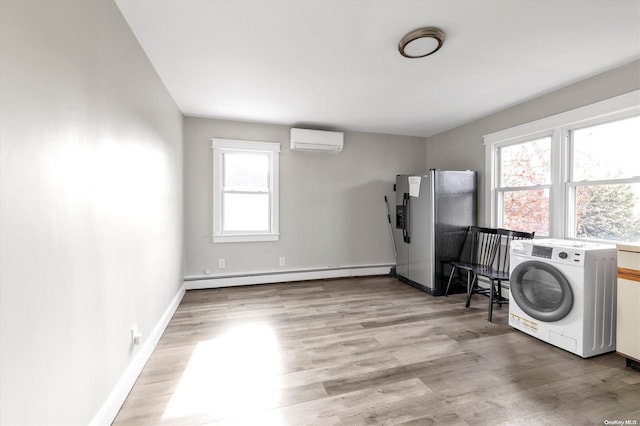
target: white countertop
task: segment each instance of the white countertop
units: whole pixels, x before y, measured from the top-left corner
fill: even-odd
[[[617,249],[621,251],[640,253],[640,243],[619,243],[621,244],[617,244]]]

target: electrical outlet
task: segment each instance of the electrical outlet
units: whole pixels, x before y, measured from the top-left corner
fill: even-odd
[[[286,258],[283,256],[279,258],[279,266],[283,267],[284,266],[286,265]]]
[[[207,268],[203,269],[204,276],[205,275],[209,275],[211,274],[211,270],[210,268]]]
[[[136,322],[132,327],[130,331],[131,335],[131,345],[134,346],[139,345],[141,341],[141,334],[138,328],[138,324]]]
[[[224,258],[220,258],[219,260],[218,258],[218,268],[220,269],[224,269],[226,267],[226,263]]]

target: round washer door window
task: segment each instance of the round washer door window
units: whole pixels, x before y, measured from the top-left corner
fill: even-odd
[[[537,261],[527,261],[515,267],[510,276],[510,284],[511,294],[515,302],[526,314],[540,321],[549,322],[557,321],[567,316],[573,307],[573,296],[570,284],[561,272],[549,264]]]

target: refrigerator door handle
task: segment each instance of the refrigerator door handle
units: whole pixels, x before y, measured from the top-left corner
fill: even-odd
[[[405,216],[404,218],[403,235],[403,241],[408,244],[410,244],[409,225],[409,193],[404,193],[403,196],[403,208]]]

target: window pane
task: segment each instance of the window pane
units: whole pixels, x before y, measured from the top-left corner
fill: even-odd
[[[540,139],[528,142],[511,145],[500,148],[499,153],[501,165],[501,172],[500,187],[507,187],[530,186],[549,184],[551,180],[551,163],[550,159],[551,147],[551,137],[547,137]]]
[[[541,189],[539,190],[505,191],[503,195],[503,221],[502,226],[508,229],[529,232],[535,232],[537,236],[549,236],[549,189]]]
[[[576,237],[583,238],[611,240],[636,241],[640,239],[640,184],[598,185],[580,186],[576,187]]]
[[[233,153],[224,153],[223,158],[224,163],[223,167],[224,173],[224,190],[263,191],[269,191],[269,171],[270,163],[268,154],[235,152]]]
[[[269,194],[224,194],[223,204],[224,208],[223,217],[223,232],[238,231],[254,231],[265,232],[270,231],[269,218]]]
[[[575,130],[572,132],[573,150],[573,181],[590,180],[602,180],[640,176],[640,166],[638,160],[640,156],[640,116]]]

